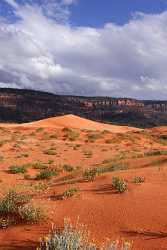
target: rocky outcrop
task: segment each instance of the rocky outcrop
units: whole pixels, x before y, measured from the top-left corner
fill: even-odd
[[[111,122],[117,124],[122,124],[140,127],[150,127],[160,125],[167,125],[167,101],[144,101],[128,98],[95,97],[71,96],[62,96],[38,91],[28,90],[10,89],[0,88],[0,122],[27,122],[41,119],[54,116],[69,114],[73,114],[94,120],[106,122]]]

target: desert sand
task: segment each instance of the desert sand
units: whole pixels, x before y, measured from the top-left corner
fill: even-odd
[[[0,172],[0,194],[3,195],[8,189],[13,188],[22,193],[30,193],[33,197],[33,202],[41,206],[47,215],[47,219],[37,224],[32,225],[24,223],[10,226],[5,229],[0,229],[0,249],[5,250],[12,250],[19,249],[29,250],[36,249],[40,237],[47,235],[52,223],[57,227],[62,227],[64,218],[70,218],[73,223],[78,219],[78,215],[81,222],[87,225],[93,239],[99,244],[107,238],[112,240],[119,239],[127,239],[133,242],[133,250],[162,250],[167,249],[167,219],[166,215],[167,199],[167,141],[164,136],[167,131],[167,127],[142,130],[135,128],[103,124],[91,121],[72,115],[66,116],[56,117],[26,124],[0,124],[0,145],[1,149],[0,154],[1,165]],[[58,170],[58,175],[49,180],[35,180],[35,177],[39,170],[32,167],[34,162],[44,163],[50,168]],[[107,171],[96,177],[94,181],[85,181],[83,178],[83,171],[88,168],[104,168],[115,165],[114,169]],[[119,193],[114,190],[112,186],[112,176],[119,176],[126,180],[127,184],[127,190],[123,193]],[[11,174],[8,170],[11,165],[23,166],[29,162],[28,173],[32,178],[30,181],[24,178],[24,174]],[[63,193],[70,188],[78,188],[77,194],[67,199],[61,199]],[[133,182],[134,177],[142,177],[145,182],[137,184]],[[64,163],[74,167],[69,173],[64,167]]]

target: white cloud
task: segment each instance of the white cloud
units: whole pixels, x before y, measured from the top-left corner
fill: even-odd
[[[10,24],[0,21],[0,86],[14,86],[44,90],[59,93],[87,95],[129,96],[139,98],[157,98],[165,99],[167,95],[167,73],[166,69],[167,61],[167,51],[166,47],[167,35],[167,12],[156,15],[148,15],[139,13],[128,23],[122,26],[118,26],[112,23],[106,24],[103,28],[99,29],[87,27],[75,27],[58,22],[46,15],[46,10],[36,5],[33,4],[17,6],[15,12],[19,19],[16,23]],[[62,4],[71,4],[75,1],[64,0],[60,5],[56,5],[62,8]],[[55,16],[58,12],[52,5],[46,9],[54,12]],[[6,0],[12,4],[16,2],[10,0]]]
[[[78,0],[62,0],[62,4],[67,5],[75,4],[77,1]]]
[[[16,0],[5,0],[6,2],[7,3],[12,6],[12,7],[17,9],[18,8],[18,4],[14,1]]]

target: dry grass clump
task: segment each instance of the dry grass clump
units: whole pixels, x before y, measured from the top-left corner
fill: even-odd
[[[39,250],[68,250],[66,249],[73,250],[125,250],[130,250],[132,246],[131,242],[125,241],[121,242],[117,241],[109,241],[105,242],[102,246],[98,246],[93,242],[91,242],[90,238],[90,234],[86,226],[77,222],[75,226],[72,225],[70,221],[66,219],[64,222],[64,228],[62,231],[58,230],[56,230],[53,225],[50,234],[46,237],[45,237],[40,240],[40,246],[36,249]]]
[[[78,188],[74,187],[68,189],[63,193],[62,198],[65,199],[75,196],[79,191]]]
[[[99,139],[103,138],[103,133],[94,133],[90,132],[92,133],[88,133],[87,138],[88,142],[92,142],[92,143]]]

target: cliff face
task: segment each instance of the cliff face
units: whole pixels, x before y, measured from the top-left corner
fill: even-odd
[[[92,97],[72,96],[63,96],[46,93],[37,91],[25,90],[12,89],[8,89],[0,88],[0,122],[27,122],[41,119],[54,116],[67,114],[71,113],[77,115],[91,119],[106,122],[113,122],[111,123],[130,125],[140,127],[150,127],[160,125],[167,125],[167,101],[141,101],[133,99],[127,98]]]

